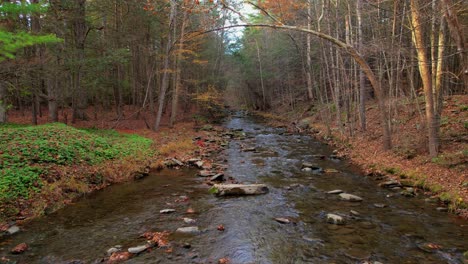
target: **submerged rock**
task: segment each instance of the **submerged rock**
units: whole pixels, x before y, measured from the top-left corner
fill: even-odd
[[[215,173],[211,171],[207,170],[201,170],[203,171],[199,171],[197,175],[201,177],[211,177],[215,175]]]
[[[177,229],[176,232],[176,233],[185,234],[199,234],[200,232],[199,228],[196,226],[193,226],[189,227],[182,227]]]
[[[345,223],[345,219],[341,216],[334,214],[329,213],[329,214],[326,215],[326,219],[327,223],[338,225],[344,225]]]
[[[327,192],[327,194],[339,194],[343,193],[343,191],[338,189],[334,190]]]
[[[341,199],[348,201],[355,202],[360,202],[364,200],[360,197],[352,194],[344,193],[340,193],[339,195]]]
[[[232,196],[241,195],[255,195],[264,194],[268,193],[269,189],[268,188],[265,184],[215,184],[212,189],[213,193],[219,196],[227,196],[234,195]]]
[[[183,221],[188,224],[193,224],[197,221],[196,220],[189,218],[183,218]]]

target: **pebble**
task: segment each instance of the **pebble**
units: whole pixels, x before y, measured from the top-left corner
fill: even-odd
[[[22,243],[17,245],[11,250],[12,255],[13,254],[21,254],[25,252],[28,248],[28,245],[26,243]]]
[[[343,191],[338,189],[337,190],[333,190],[326,193],[328,194],[339,194],[343,193]]]
[[[355,216],[359,216],[360,214],[360,213],[354,210],[350,210],[350,213]]]

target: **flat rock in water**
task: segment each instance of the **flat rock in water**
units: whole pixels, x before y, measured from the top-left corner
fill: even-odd
[[[134,254],[138,254],[148,249],[149,247],[149,245],[142,245],[140,246],[132,247],[128,248],[128,252]]]
[[[176,232],[176,233],[185,234],[199,234],[200,232],[199,228],[195,226],[191,226],[193,227],[182,227],[177,229]]]
[[[394,180],[390,180],[390,181],[383,182],[378,185],[381,187],[388,188],[397,187],[401,187],[401,185],[398,181]]]
[[[5,231],[10,235],[12,235],[19,232],[20,230],[21,229],[17,226],[16,225],[12,226]]]
[[[246,147],[248,148],[244,148],[243,151],[246,152],[255,152],[256,150],[256,148],[254,147]]]
[[[335,169],[331,168],[328,168],[323,171],[326,173],[338,173],[339,171]]]
[[[446,207],[437,207],[436,210],[440,212],[448,212],[448,208]]]
[[[203,177],[211,177],[215,175],[215,173],[211,171],[207,170],[203,170],[198,172],[198,176]]]
[[[387,205],[380,203],[376,203],[375,202],[374,207],[379,208],[383,208],[387,207]]]
[[[285,218],[274,218],[274,220],[282,224],[289,224],[291,221],[289,219]]]
[[[269,189],[268,188],[265,184],[215,184],[214,187],[214,193],[219,196],[228,196],[233,195],[231,196],[242,195],[257,195],[264,194],[268,193]]]
[[[329,213],[329,214],[326,215],[327,223],[338,225],[344,225],[345,223],[345,219],[341,216],[334,214]]]
[[[196,220],[189,218],[183,218],[183,221],[188,224],[193,224],[197,221]]]
[[[354,195],[346,193],[340,193],[339,195],[341,199],[353,202],[359,202],[363,200],[361,197]]]
[[[343,193],[343,191],[338,189],[337,190],[333,190],[326,193],[328,194],[339,194]]]
[[[223,173],[219,173],[210,178],[210,181],[223,181],[224,179],[224,175]]]
[[[164,209],[159,211],[161,212],[159,213],[163,214],[167,214],[176,212],[176,210],[174,209]]]

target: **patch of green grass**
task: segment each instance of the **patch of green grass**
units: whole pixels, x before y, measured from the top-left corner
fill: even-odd
[[[432,162],[448,168],[457,168],[463,170],[467,168],[466,163],[468,159],[468,150],[462,150],[464,151],[460,151],[452,153],[448,153],[442,154],[436,157],[431,160]]]
[[[138,153],[151,153],[152,140],[136,135],[120,134],[113,130],[78,129],[59,123],[54,123],[37,126],[26,126],[9,124],[0,126],[0,201],[7,201],[17,198],[28,198],[30,193],[40,190],[41,184],[41,176],[47,173],[46,167],[53,165],[61,165],[68,166],[82,164],[93,165],[104,161],[137,154]]]
[[[461,111],[468,111],[468,105],[461,105],[459,106],[460,110]]]
[[[400,174],[401,174],[401,170],[397,168],[389,167],[385,167],[384,170],[385,172],[393,175]]]

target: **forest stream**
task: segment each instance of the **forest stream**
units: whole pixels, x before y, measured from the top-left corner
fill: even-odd
[[[262,183],[268,185],[269,193],[262,195],[223,198],[210,194],[203,178],[197,177],[195,169],[164,170],[134,182],[112,186],[82,199],[76,203],[54,213],[37,219],[26,225],[23,230],[0,244],[0,254],[18,263],[100,263],[107,255],[108,249],[120,244],[124,249],[146,243],[140,235],[148,231],[174,231],[179,227],[196,225],[202,231],[195,235],[182,235],[174,233],[170,235],[171,252],[164,248],[148,250],[130,259],[125,263],[218,263],[219,259],[226,258],[232,263],[452,263],[463,263],[463,252],[468,250],[468,223],[454,215],[437,211],[437,204],[425,201],[425,195],[410,198],[400,195],[400,191],[380,188],[374,179],[363,176],[360,170],[344,160],[330,158],[332,151],[329,147],[308,136],[287,134],[283,129],[267,127],[251,118],[237,116],[227,121],[225,126],[230,129],[242,129],[246,135],[246,139],[233,139],[219,158],[227,164],[228,168],[225,174],[242,183]],[[302,162],[311,162],[325,169],[335,169],[335,173],[323,173],[315,171],[305,171],[301,169]],[[327,193],[337,189],[361,197],[364,201],[356,202],[345,201],[337,194]],[[21,255],[12,255],[9,251],[12,247],[23,242],[29,244],[29,250]],[[347,222],[343,226],[327,223],[328,213],[339,215]],[[173,214],[161,214],[160,209],[176,209]],[[182,218],[192,218],[196,223],[186,224]],[[242,151],[246,146],[255,147],[255,151]],[[195,214],[186,214],[187,208],[194,208]],[[221,224],[225,230],[218,230]],[[274,219],[281,218],[285,221],[278,221]]]

